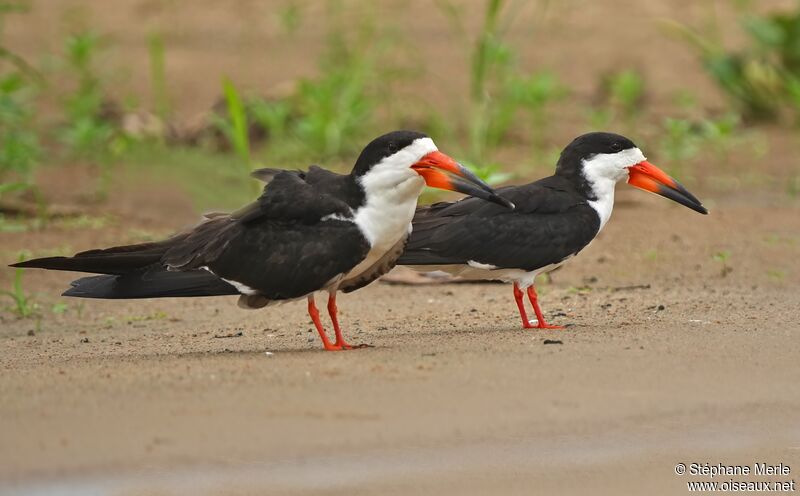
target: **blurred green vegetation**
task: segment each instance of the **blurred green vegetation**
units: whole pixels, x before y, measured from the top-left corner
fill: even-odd
[[[525,65],[520,55],[522,48],[510,35],[513,27],[529,34],[540,25],[528,19],[531,12],[542,18],[553,6],[550,1],[484,0],[479,25],[465,23],[465,5],[448,0],[437,0],[435,9],[449,21],[447,32],[462,48],[469,74],[446,76],[447,81],[462,85],[468,100],[449,115],[419,97],[396,96],[399,87],[422,71],[409,67],[401,54],[408,52],[401,28],[369,2],[362,2],[356,16],[345,15],[344,0],[325,1],[325,48],[318,57],[316,75],[299,79],[279,96],[265,96],[267,91],[241,91],[234,74],[220,74],[220,99],[200,124],[190,129],[173,119],[171,95],[178,91],[169,82],[169,39],[154,31],[142,42],[149,60],[152,105],[132,104],[146,100],[137,95],[121,103],[110,96],[107,73],[125,69],[123,61],[102,55],[114,51],[114,39],[87,27],[71,27],[58,51],[41,56],[59,62],[47,71],[13,52],[3,41],[3,23],[24,21],[31,7],[27,1],[0,0],[0,207],[9,202],[35,202],[40,215],[47,217],[47,203],[36,184],[38,168],[78,163],[94,168],[96,183],[91,201],[104,202],[115,170],[124,167],[171,179],[191,194],[200,208],[232,208],[256,194],[260,184],[247,176],[250,170],[258,166],[303,167],[316,162],[345,171],[364,143],[379,132],[413,126],[434,136],[441,147],[454,152],[490,184],[503,183],[519,175],[551,169],[562,144],[552,141],[564,105],[582,109],[586,128],[624,131],[658,156],[659,162],[689,184],[695,180],[694,167],[709,156],[721,162],[741,148],[762,150],[751,125],[755,119],[781,119],[784,114],[800,114],[800,9],[758,15],[743,1],[739,13],[747,44],[736,52],[724,47],[719,29],[702,29],[669,22],[668,27],[697,52],[712,79],[732,103],[725,111],[703,109],[689,89],[678,94],[669,112],[651,110],[646,74],[632,66],[618,65],[595,82],[598,97],[586,102],[575,96],[574,89],[551,68]],[[292,41],[309,21],[309,2],[287,0],[274,14],[283,36]],[[0,208],[0,230],[28,229],[47,222],[14,224],[7,209]],[[56,102],[57,117],[46,122],[38,116],[42,101]],[[793,194],[797,192],[796,180],[785,188]]]
[[[38,89],[37,85],[39,76],[36,70],[24,59],[3,45],[2,40],[4,25],[8,16],[23,14],[30,8],[26,2],[12,2],[0,1],[0,63],[4,69],[0,76],[0,180],[0,198],[8,194],[26,190],[31,186],[34,168],[38,165],[42,152],[42,147],[35,117],[36,113],[33,104]]]
[[[23,286],[24,269],[16,268],[13,281],[9,290],[4,290],[0,291],[0,295],[7,296],[13,302],[9,309],[21,318],[25,318],[34,317],[38,311],[39,307],[35,302],[32,296],[26,292]],[[18,259],[20,261],[25,260],[29,254],[24,252],[19,254]]]
[[[500,166],[493,162],[492,158],[497,149],[511,138],[512,130],[517,129],[521,120],[526,122],[532,151],[536,159],[541,159],[547,142],[548,122],[548,113],[554,103],[562,100],[569,94],[569,90],[552,71],[542,70],[527,72],[520,68],[518,50],[507,39],[507,33],[518,19],[525,2],[497,0],[486,0],[482,26],[476,34],[469,33],[464,22],[463,8],[449,1],[441,0],[437,5],[450,20],[454,32],[465,47],[471,47],[468,54],[470,65],[469,89],[470,103],[464,106],[469,112],[461,118],[468,125],[465,133],[469,141],[468,158],[471,163],[480,164],[476,171],[486,180],[505,180],[509,175],[499,173]],[[536,8],[548,9],[548,1],[539,1]]]
[[[542,23],[555,3],[548,0],[482,0],[480,23],[467,23],[464,2],[436,0],[434,9],[450,23],[439,35],[450,36],[461,49],[468,73],[441,75],[446,84],[460,85],[467,100],[451,108],[430,105],[425,95],[408,96],[400,88],[425,71],[408,48],[401,25],[365,0],[354,10],[346,9],[346,0],[328,0],[316,5],[300,0],[285,0],[274,19],[289,42],[297,38],[312,17],[324,12],[324,48],[316,61],[315,75],[300,78],[279,94],[270,94],[267,88],[244,91],[234,74],[219,74],[219,99],[197,124],[175,121],[172,98],[180,91],[169,82],[170,38],[155,30],[142,41],[149,63],[150,106],[142,95],[132,95],[120,101],[111,96],[109,74],[126,70],[124,59],[113,58],[115,39],[88,26],[69,26],[58,49],[29,61],[4,44],[3,27],[9,22],[23,22],[34,5],[24,0],[0,0],[0,232],[20,232],[49,226],[61,229],[97,229],[114,222],[111,217],[84,212],[55,215],[37,182],[60,167],[79,165],[92,170],[93,191],[82,200],[104,205],[114,176],[151,185],[155,178],[185,190],[200,208],[234,209],[257,195],[261,184],[248,176],[257,167],[303,168],[312,162],[346,171],[363,145],[378,133],[410,126],[433,136],[441,148],[457,156],[489,184],[527,180],[550,171],[564,143],[553,141],[560,127],[569,124],[573,134],[593,129],[627,133],[684,183],[699,182],[698,165],[709,159],[724,165],[734,154],[763,155],[766,147],[758,132],[766,122],[793,130],[800,121],[800,2],[794,9],[757,14],[751,1],[736,1],[744,43],[736,49],[728,48],[713,8],[704,26],[691,26],[665,20],[664,26],[700,58],[709,78],[730,103],[723,108],[704,108],[689,87],[677,92],[669,107],[653,105],[647,74],[632,64],[609,61],[609,71],[591,83],[597,92],[588,100],[552,68],[524,62],[518,34],[531,35]],[[25,289],[22,271],[16,271],[8,289],[0,291],[9,310],[21,317],[39,318],[44,310]],[[782,187],[791,198],[800,197],[800,172],[796,171]],[[731,271],[728,251],[713,255],[723,277]],[[159,238],[162,233],[130,231],[131,241]],[[422,201],[435,201],[441,193],[427,190]],[[59,303],[50,310],[59,315],[69,309]],[[654,261],[659,255],[654,249],[644,256]],[[566,106],[573,111],[566,119],[562,113]],[[48,107],[48,118],[43,118],[42,107]],[[57,254],[72,252],[63,246]]]
[[[725,42],[725,34],[712,9],[710,19],[701,27],[690,26],[673,21],[664,21],[665,28],[695,50],[709,75],[746,120],[774,121],[789,118],[797,122],[800,117],[800,4],[792,10],[777,11],[766,14],[757,14],[752,11],[754,1],[739,1],[739,26],[746,39],[744,46],[734,49],[728,47]]]

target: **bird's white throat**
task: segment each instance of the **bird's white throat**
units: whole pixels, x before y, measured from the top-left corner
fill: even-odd
[[[365,194],[365,203],[355,211],[355,221],[373,248],[387,250],[409,233],[418,198],[425,185],[424,179],[410,166],[429,153],[438,150],[431,138],[425,137],[416,140],[409,145],[382,160],[360,178],[360,182]]]
[[[409,168],[407,177],[392,188],[365,188],[366,194],[366,202],[355,211],[355,222],[367,239],[373,249],[380,248],[389,249],[398,241],[409,233],[411,222],[413,218],[419,196],[425,185],[423,178]]]
[[[371,171],[363,176],[361,182],[365,192],[365,203],[355,211],[354,221],[371,246],[366,257],[345,276],[346,279],[355,277],[367,270],[380,260],[401,240],[410,234],[413,218],[419,197],[425,185],[424,179],[411,168],[409,163],[404,170],[398,167],[388,167],[376,170],[374,166]]]
[[[632,148],[615,153],[607,154],[597,154],[582,161],[582,172],[593,193],[594,200],[588,202],[590,206],[596,210],[600,219],[600,225],[598,231],[602,229],[610,218],[613,208],[616,183],[628,177],[628,168],[645,160],[647,160],[639,148]]]

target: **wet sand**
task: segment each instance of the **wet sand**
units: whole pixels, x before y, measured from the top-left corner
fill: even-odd
[[[709,218],[652,199],[623,194],[623,204],[598,240],[539,289],[546,315],[567,330],[520,330],[509,286],[498,284],[400,286],[378,283],[339,300],[343,324],[350,341],[371,343],[375,348],[336,353],[323,353],[301,302],[254,312],[239,310],[234,299],[86,302],[80,317],[71,312],[47,320],[29,337],[32,321],[6,320],[0,342],[2,439],[0,446],[0,477],[8,494],[482,494],[576,493],[617,494],[633,489],[651,494],[683,494],[687,478],[672,473],[676,462],[782,462],[800,467],[800,404],[798,252],[794,208],[744,209],[737,205],[719,206]],[[68,274],[30,273],[29,280],[51,296],[69,280]],[[731,272],[722,277],[719,263],[710,258],[720,243],[731,250]],[[640,214],[643,210],[680,229],[664,231]],[[766,269],[779,262],[788,275],[777,281]],[[744,230],[759,218],[759,230]]]

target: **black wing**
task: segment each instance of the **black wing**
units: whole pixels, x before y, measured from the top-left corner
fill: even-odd
[[[333,278],[350,270],[365,257],[370,246],[352,220],[352,211],[348,205],[332,195],[321,192],[297,173],[278,173],[266,187],[263,195],[253,204],[227,217],[211,219],[197,227],[184,241],[168,250],[161,261],[174,270],[188,270],[206,267],[220,278],[246,286],[271,300],[296,298],[322,288]]]
[[[285,171],[278,169],[264,168],[253,171],[252,176],[269,184],[280,174],[292,174],[313,187],[316,191],[327,194],[344,202],[351,208],[355,209],[362,205],[365,199],[363,190],[347,175],[339,174],[313,165],[306,171]]]
[[[370,246],[355,224],[347,220],[352,218],[352,210],[346,203],[306,182],[298,173],[285,172],[276,174],[257,201],[229,215],[214,215],[192,229],[160,242],[87,251],[72,257],[54,257],[24,262],[16,266],[101,273],[110,275],[84,278],[74,282],[67,295],[103,298],[132,298],[174,296],[198,296],[238,294],[232,282],[245,285],[270,299],[295,298],[321,288],[331,279],[355,266],[366,256]]]
[[[599,217],[592,207],[567,184],[557,179],[547,179],[523,186],[500,188],[498,192],[517,206],[511,210],[472,198],[453,203],[441,203],[418,209],[413,222],[413,231],[405,252],[398,262],[403,265],[438,265],[465,264],[470,261],[506,268],[532,270],[559,262],[581,250],[593,239],[599,228]]]

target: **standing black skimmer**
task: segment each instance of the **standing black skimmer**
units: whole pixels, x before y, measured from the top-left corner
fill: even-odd
[[[65,296],[106,299],[239,295],[239,307],[261,308],[272,303],[307,298],[308,310],[326,350],[352,349],[344,340],[337,318],[336,295],[338,290],[349,292],[365,286],[391,269],[402,252],[410,231],[417,200],[425,185],[461,192],[508,206],[508,202],[496,196],[491,188],[454,160],[439,151],[430,137],[418,132],[395,131],[374,139],[361,153],[350,174],[340,175],[312,165],[308,172],[261,169],[253,175],[267,182],[263,194],[254,202],[231,214],[209,214],[198,226],[162,241],[81,252],[72,257],[49,257],[17,263],[12,266],[105,274],[75,280]],[[318,289],[329,292],[328,309],[337,340],[331,344],[320,321],[314,298]]]
[[[702,214],[708,214],[700,201],[675,180],[646,160],[640,149],[628,138],[612,133],[596,132],[579,136],[562,151],[554,175],[525,185],[500,188],[497,192],[516,206],[511,210],[467,198],[454,203],[445,202],[419,208],[413,220],[413,232],[405,251],[398,263],[423,271],[441,270],[469,279],[500,280],[513,283],[514,296],[524,328],[561,328],[547,323],[538,304],[534,281],[538,274],[552,270],[577,254],[595,238],[611,216],[616,183],[624,179],[633,186],[668,198]],[[536,325],[528,320],[523,300],[524,289],[536,314]]]

